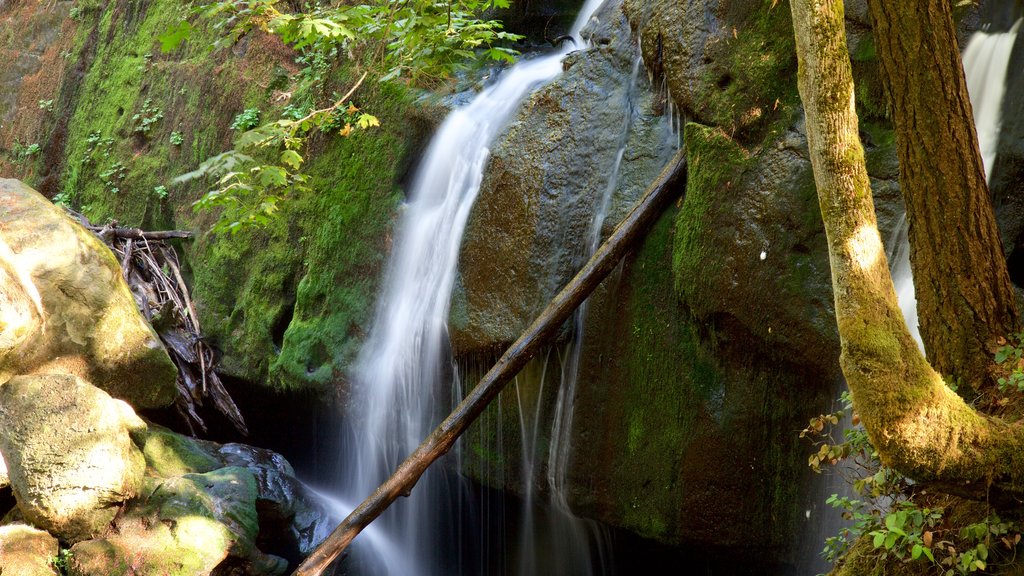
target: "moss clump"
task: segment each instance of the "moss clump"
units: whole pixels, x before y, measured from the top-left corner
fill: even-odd
[[[142,451],[146,461],[147,468],[153,473],[161,477],[168,477],[192,473],[206,473],[221,467],[221,463],[206,450],[195,440],[172,432],[162,427],[150,424],[145,435]]]
[[[739,187],[741,177],[751,162],[749,154],[740,145],[719,129],[690,123],[684,127],[684,144],[687,151],[688,173],[686,195],[676,221],[676,233],[674,242],[673,263],[676,291],[681,295],[700,292],[696,287],[707,278],[714,277],[722,267],[718,257],[719,247],[708,244],[707,239],[712,237],[707,228],[716,224],[723,210],[717,207],[722,198],[727,197],[731,189]]]
[[[700,103],[700,117],[704,122],[727,129],[739,139],[750,144],[772,140],[790,123],[800,101],[795,80],[797,67],[794,36],[791,32],[792,24],[788,0],[763,0],[758,6],[732,24],[732,36],[726,37],[722,54],[709,65],[695,91],[694,101]]]

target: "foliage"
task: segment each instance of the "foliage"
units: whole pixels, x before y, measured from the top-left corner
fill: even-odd
[[[995,359],[1000,375],[997,380],[1000,391],[1010,390],[1024,392],[1024,331],[1010,338],[1010,340],[1001,339],[998,348],[995,353]]]
[[[237,232],[242,226],[266,224],[276,213],[282,200],[291,194],[307,190],[308,178],[299,172],[305,160],[301,153],[311,132],[316,131],[323,133],[335,132],[344,137],[350,136],[356,129],[364,130],[381,124],[376,117],[362,112],[347,99],[363,80],[361,79],[346,95],[327,108],[312,111],[297,119],[284,118],[247,130],[237,139],[234,149],[209,159],[197,170],[176,180],[184,181],[201,176],[210,176],[218,178],[215,189],[207,193],[195,203],[195,209],[223,208],[223,213],[214,228],[213,232]]]
[[[54,110],[54,100],[50,99],[45,100],[39,100],[38,105],[39,109],[52,113]]]
[[[212,48],[225,48],[256,29],[276,36],[299,53],[296,61],[306,66],[295,78],[309,107],[290,102],[278,119],[261,123],[260,110],[250,107],[236,117],[231,127],[241,133],[232,150],[208,159],[195,171],[178,179],[183,182],[199,176],[216,178],[214,189],[194,204],[197,209],[222,208],[215,232],[235,231],[248,224],[265,224],[278,210],[282,198],[307,189],[307,178],[299,172],[305,160],[302,154],[307,139],[317,133],[344,136],[379,125],[377,117],[360,111],[349,99],[371,70],[383,81],[404,77],[419,83],[438,82],[476,58],[511,61],[516,53],[500,43],[518,40],[520,36],[504,32],[499,21],[478,18],[486,9],[508,7],[508,0],[451,0],[447,3],[436,3],[424,0],[357,4],[316,2],[305,2],[302,11],[288,11],[281,0],[222,0],[198,6],[191,14],[216,22],[213,26],[222,33]],[[315,92],[322,89],[329,70],[345,57],[371,66],[346,96],[331,98],[332,104],[317,110]],[[195,26],[184,22],[159,36],[163,51],[174,50],[190,36]],[[295,89],[284,96],[285,102],[294,96]]]
[[[243,132],[255,128],[260,125],[261,111],[256,108],[247,108],[242,112],[235,116],[230,126],[232,130],[240,131]]]
[[[170,134],[169,139],[170,143],[175,146],[180,146],[184,143],[184,139],[182,131],[175,131]]]
[[[277,36],[309,59],[310,54],[353,54],[360,52],[371,54],[371,65],[382,67],[382,81],[403,76],[418,81],[440,80],[477,58],[511,61],[516,53],[500,43],[518,40],[520,36],[503,31],[500,21],[478,18],[485,10],[509,7],[509,0],[451,0],[439,3],[426,0],[399,2],[372,2],[360,4],[309,3],[305,12],[290,13],[278,9],[284,3],[279,0],[223,0],[201,6],[195,11],[208,18],[213,18],[224,34],[215,47],[233,44],[252,30],[263,30]],[[180,26],[160,37],[165,49],[172,49],[188,36],[191,29]]]
[[[41,153],[41,146],[37,143],[27,144],[22,144],[19,142],[15,142],[11,150],[17,160],[23,160]]]
[[[154,105],[151,99],[146,99],[143,104],[142,109],[137,113],[133,115],[132,120],[134,127],[133,132],[148,136],[155,124],[159,122],[164,116],[163,111]]]
[[[73,556],[72,550],[65,548],[61,548],[56,556],[50,557],[48,563],[56,572],[62,576],[68,574],[69,566]]]
[[[868,538],[879,562],[890,560],[902,563],[927,561],[931,566],[930,573],[946,576],[964,575],[986,571],[995,547],[1012,556],[1021,539],[1020,528],[1015,522],[1003,520],[996,514],[987,512],[978,520],[959,527],[943,506],[927,506],[917,503],[935,501],[933,497],[895,471],[882,466],[866,433],[853,412],[849,392],[841,394],[842,410],[812,418],[800,437],[817,438],[817,450],[809,458],[809,466],[819,474],[823,465],[839,466],[844,460],[852,464],[841,469],[856,497],[833,495],[825,502],[842,513],[842,517],[850,523],[835,536],[827,538],[821,554],[828,561],[836,563],[842,560],[857,539]],[[830,432],[848,416],[853,425],[843,430],[843,442],[833,443]],[[1005,353],[1006,358],[1013,356],[1013,351]]]

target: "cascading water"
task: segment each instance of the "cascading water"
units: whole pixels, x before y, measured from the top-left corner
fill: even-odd
[[[1000,110],[1005,90],[1007,70],[1011,52],[1022,21],[1018,21],[1010,31],[997,33],[980,31],[973,34],[962,56],[968,90],[972,104],[974,121],[985,171],[986,179],[990,178],[999,139],[1000,122]],[[890,245],[889,261],[899,303],[908,327],[918,344],[923,347],[918,325],[918,318],[910,260],[910,249],[908,237],[908,223],[904,215],[901,219]]]
[[[360,501],[379,485],[433,428],[449,407],[446,376],[453,374],[447,350],[446,324],[460,241],[468,215],[477,194],[492,143],[525,96],[561,73],[565,51],[519,62],[465,106],[452,112],[434,137],[417,174],[398,227],[396,239],[373,329],[359,356],[346,422],[351,427],[344,442],[343,500]],[[395,543],[403,554],[372,558],[372,551],[355,549],[368,573],[407,576],[411,574],[452,574],[462,570],[443,552],[456,522],[446,515],[444,503],[456,493],[444,471],[431,469],[420,481],[411,498],[398,503],[377,521],[386,537]],[[570,33],[581,42],[580,32],[602,0],[588,0]]]

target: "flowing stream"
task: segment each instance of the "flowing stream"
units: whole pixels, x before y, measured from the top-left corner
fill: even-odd
[[[349,429],[344,440],[344,468],[340,501],[359,502],[373,491],[439,422],[451,406],[454,372],[448,349],[446,326],[460,243],[468,215],[478,192],[492,143],[527,95],[561,74],[562,60],[571,47],[562,51],[521,61],[503,73],[495,83],[448,116],[432,140],[417,173],[397,229],[396,238],[373,328],[356,364],[353,388],[346,420]],[[369,544],[355,547],[356,562],[366,573],[398,576],[455,574],[463,571],[452,549],[459,508],[457,479],[433,466],[420,481],[410,498],[398,502],[376,522],[381,526]],[[571,32],[581,46],[580,32],[602,0],[587,0]],[[380,552],[399,549],[401,554]]]

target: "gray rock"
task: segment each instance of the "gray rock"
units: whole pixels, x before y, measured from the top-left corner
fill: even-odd
[[[583,36],[591,38],[592,46],[565,58],[566,73],[532,96],[495,147],[478,198],[472,210],[463,241],[449,327],[453,346],[458,354],[498,348],[513,341],[588,258],[588,230],[606,191],[617,176],[602,232],[605,236],[624,216],[673,152],[676,141],[661,116],[655,113],[656,100],[630,37],[628,24],[616,2],[599,12]],[[620,149],[624,149],[621,165],[616,166]]]
[[[18,508],[28,520],[67,541],[74,542],[94,536],[107,527],[123,502],[134,496],[141,485],[145,464],[141,451],[131,442],[130,433],[145,430],[145,425],[124,402],[113,399],[105,392],[74,376],[59,374],[14,377],[0,387],[0,449],[6,461]]]
[[[17,374],[36,373],[64,373],[76,375],[138,408],[168,407],[176,397],[176,369],[156,335],[139,313],[128,287],[121,276],[120,267],[109,250],[96,236],[71,220],[64,211],[24,184],[14,180],[0,179],[0,277],[4,287],[0,292],[0,305],[6,315],[14,312],[19,320],[0,329],[0,383]]]

